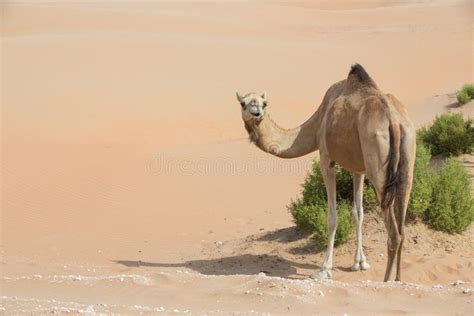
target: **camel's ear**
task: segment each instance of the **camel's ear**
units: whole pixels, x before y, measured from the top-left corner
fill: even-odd
[[[239,103],[243,106],[244,106],[244,97],[239,94],[239,92],[236,92],[236,96]]]
[[[243,101],[243,97],[241,96],[239,92],[236,92],[236,96],[239,103],[241,103]]]
[[[263,99],[263,108],[266,108],[268,104],[267,101],[266,96],[266,92],[264,92],[261,94],[261,98]]]

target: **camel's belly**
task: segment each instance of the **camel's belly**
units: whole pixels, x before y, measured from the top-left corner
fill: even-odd
[[[329,112],[326,122],[325,145],[328,154],[331,159],[348,171],[360,173],[364,173],[365,169],[363,154],[362,152],[357,125],[357,113],[352,113],[351,108],[339,108]],[[340,117],[349,118],[349,120],[345,119],[341,121]],[[346,111],[350,113],[340,113]]]
[[[356,150],[345,147],[339,148],[332,148],[328,150],[330,158],[347,171],[359,173],[365,173],[365,167],[363,158],[362,153]]]

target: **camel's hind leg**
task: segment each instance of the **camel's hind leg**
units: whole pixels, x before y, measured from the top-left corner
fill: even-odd
[[[361,144],[364,157],[364,161],[366,170],[366,175],[374,187],[378,197],[379,202],[383,200],[387,178],[386,172],[387,166],[387,159],[390,150],[390,146],[388,142],[389,136],[388,128],[381,130],[374,127],[373,129],[360,129],[361,136],[364,140]],[[388,235],[387,246],[387,266],[384,280],[387,281],[392,271],[395,258],[401,243],[401,238],[399,229],[395,214],[393,203],[391,205],[381,210]]]
[[[393,203],[386,209],[381,209],[388,234],[388,240],[387,245],[388,251],[387,266],[384,281],[388,281],[396,258],[397,266],[395,281],[401,281],[401,262],[403,245],[405,238],[405,223],[406,213],[409,201],[413,178],[414,161],[416,146],[414,134],[406,134],[402,126],[401,130],[402,134],[402,139],[400,147],[400,161],[398,167],[396,181],[396,191]],[[381,179],[378,179],[377,189],[379,197],[379,202],[385,188]]]
[[[398,171],[396,193],[394,202],[386,208],[381,210],[385,225],[388,233],[387,248],[388,255],[386,271],[384,281],[388,281],[392,271],[395,260],[397,258],[397,269],[396,280],[400,282],[401,276],[401,258],[402,248],[405,237],[405,232],[404,227],[407,208],[412,184],[414,159],[408,159],[415,156],[415,148],[414,137],[404,136],[401,147],[400,163],[398,167]],[[379,202],[381,201],[385,190],[386,176],[385,172],[380,172],[386,170],[385,160],[379,157],[386,157],[385,151],[389,151],[380,143],[374,143],[370,153],[369,148],[365,152],[363,144],[364,156],[366,160],[366,174],[376,190]],[[380,154],[377,154],[377,150],[372,149],[377,148]]]
[[[397,254],[400,249],[401,243],[401,236],[399,231],[398,224],[395,217],[394,208],[392,204],[388,209],[382,211],[384,219],[388,234],[387,247],[388,258],[387,259],[387,265],[384,279],[385,283],[390,278],[391,272],[393,268],[394,260]]]
[[[401,259],[403,244],[405,239],[404,224],[404,217],[406,216],[403,216],[403,219],[400,225],[399,224],[400,234],[400,244],[398,249],[397,260],[397,265],[396,276],[395,281],[401,281]]]
[[[396,219],[394,206],[393,203],[389,207],[381,210],[386,229],[388,234],[387,245],[387,263],[385,276],[383,281],[387,281],[390,277],[396,255],[400,248],[402,239],[399,228],[401,222]],[[373,184],[378,197],[378,200],[381,201],[384,193],[385,183],[385,179],[381,176],[376,173],[374,175],[374,171],[371,166],[368,171],[367,169],[367,174],[372,184]],[[376,170],[381,170],[377,168]]]
[[[397,260],[397,264],[396,281],[401,281],[401,263],[402,247],[404,242],[405,236],[405,221],[406,213],[409,201],[410,194],[412,186],[413,174],[413,163],[409,163],[408,159],[402,156],[401,162],[399,168],[399,181],[398,185],[397,192],[394,203],[395,215],[400,235],[400,244],[398,249]],[[414,154],[415,149],[411,148],[411,150]],[[407,153],[410,149],[408,148],[406,149]]]
[[[388,257],[387,268],[384,281],[388,281],[393,267],[395,256],[397,259],[396,274],[395,281],[401,281],[401,260],[403,244],[405,239],[405,219],[412,183],[412,178],[411,173],[405,176],[401,174],[394,203],[390,208],[388,213],[388,218],[383,217],[389,234],[388,245]],[[401,168],[401,172],[403,172],[404,168]]]
[[[387,263],[384,281],[388,281],[390,277],[396,255],[400,248],[401,240],[401,236],[399,228],[399,223],[396,219],[394,206],[393,202],[389,207],[380,209],[381,211],[388,235],[387,244]],[[377,194],[378,202],[382,201],[385,189],[385,185],[386,179],[385,172],[380,172],[380,170],[384,170],[384,165],[381,161],[380,163],[375,162],[366,167],[366,172],[369,179],[373,185]]]

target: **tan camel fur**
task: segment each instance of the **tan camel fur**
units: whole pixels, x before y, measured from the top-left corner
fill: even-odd
[[[364,254],[362,243],[362,229],[363,215],[362,196],[364,176],[366,175],[375,188],[388,234],[388,258],[384,281],[387,281],[390,277],[395,258],[397,258],[396,280],[400,280],[401,251],[405,236],[404,229],[406,211],[412,184],[416,142],[416,135],[412,124],[403,105],[392,95],[383,93],[361,65],[355,64],[351,69],[347,78],[332,85],[326,93],[319,108],[305,123],[295,129],[284,129],[278,126],[266,112],[267,99],[265,94],[250,93],[244,96],[237,93],[237,99],[241,105],[242,117],[251,141],[263,151],[282,158],[291,158],[298,157],[320,150],[320,163],[328,198],[328,245],[325,259],[320,271],[313,273],[312,278],[331,278],[332,263],[335,233],[337,225],[336,198],[335,163],[353,174],[353,184],[354,198],[352,211],[356,226],[356,237],[357,245],[352,270],[365,270],[370,267]]]

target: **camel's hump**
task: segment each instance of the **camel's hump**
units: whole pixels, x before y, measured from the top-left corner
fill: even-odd
[[[348,75],[348,81],[352,81],[349,79],[355,79],[361,83],[367,85],[377,88],[377,86],[374,81],[360,64],[356,63],[357,64],[352,65],[350,71]]]

